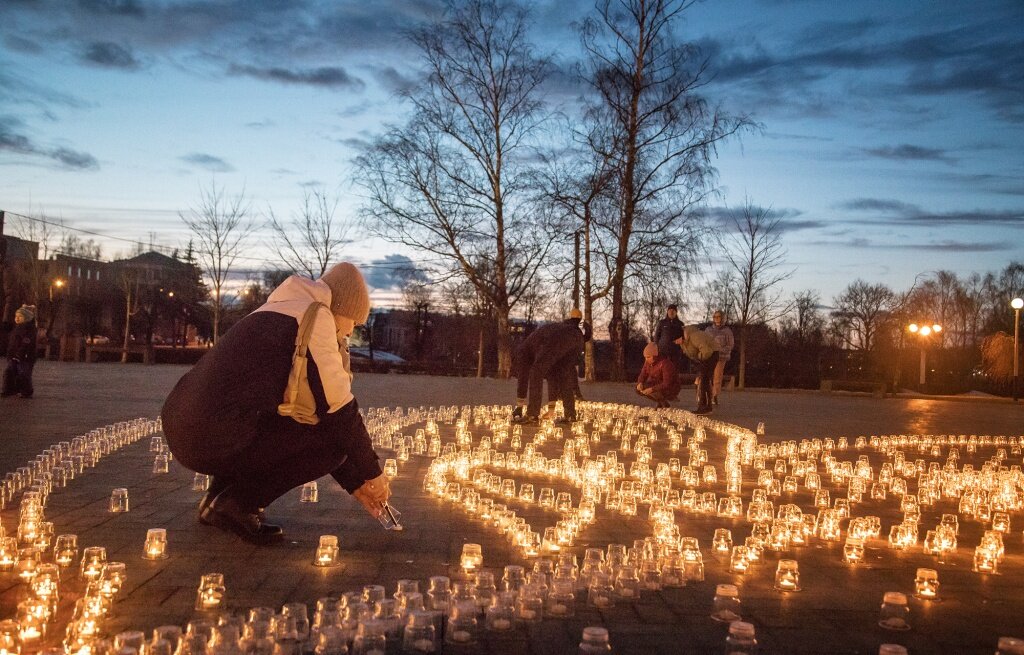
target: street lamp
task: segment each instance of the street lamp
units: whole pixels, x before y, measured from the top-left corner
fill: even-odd
[[[930,324],[919,325],[916,323],[912,323],[907,327],[908,331],[918,336],[922,339],[921,344],[920,359],[919,383],[922,388],[926,382],[926,357],[927,339],[930,335],[942,332],[942,326],[938,324]]]
[[[1016,297],[1011,300],[1011,305],[1015,313],[1014,322],[1013,383],[1012,396],[1015,403],[1019,398],[1019,336],[1020,312],[1024,307],[1024,300],[1020,297]]]
[[[65,282],[62,278],[55,278],[51,283],[49,290],[49,300],[52,304],[53,300],[54,286],[59,290],[64,286]]]

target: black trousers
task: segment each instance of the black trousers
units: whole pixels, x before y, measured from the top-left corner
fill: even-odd
[[[699,370],[699,385],[698,408],[702,409],[711,407],[713,392],[713,374],[719,358],[719,352],[714,352],[712,356],[705,360],[698,360],[697,363]]]
[[[261,413],[247,445],[239,450],[227,462],[211,460],[202,452],[202,443],[191,440],[168,440],[173,453],[189,468],[213,475],[210,490],[212,494],[227,492],[245,508],[266,507],[293,488],[330,474],[350,493],[363,484],[368,466],[365,462],[360,466],[349,457],[349,444],[358,439],[370,439],[354,400],[333,415],[316,426],[304,425],[275,413]],[[243,440],[244,435],[237,435],[236,439]]]
[[[522,362],[517,374],[517,398],[528,398],[527,416],[539,416],[542,399],[543,384],[547,380],[549,401],[561,399],[566,416],[575,419],[576,365],[575,367],[576,354],[572,353],[552,362],[541,356],[531,362]]]
[[[34,362],[11,358],[8,362],[3,374],[2,390],[0,390],[0,395],[7,396],[18,394],[26,398],[33,396],[34,390],[32,381]]]

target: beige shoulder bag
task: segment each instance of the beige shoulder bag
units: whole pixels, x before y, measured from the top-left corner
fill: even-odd
[[[307,357],[308,345],[319,308],[327,308],[322,302],[312,302],[306,311],[298,328],[293,357],[293,363],[284,395],[284,402],[278,406],[278,415],[287,416],[302,424],[315,425],[319,423],[319,418],[316,414],[316,403],[309,384],[307,370]]]

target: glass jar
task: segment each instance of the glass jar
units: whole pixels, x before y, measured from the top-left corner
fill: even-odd
[[[457,601],[452,604],[445,637],[447,643],[460,646],[469,646],[476,642],[478,629],[477,614],[477,607],[474,600],[465,600]]]
[[[486,627],[489,631],[502,632],[512,629],[513,621],[516,596],[516,592],[502,591],[495,594],[492,600],[492,604],[486,609],[485,616],[485,621]]]
[[[606,628],[595,626],[588,626],[583,629],[582,639],[578,647],[578,655],[606,655],[612,653],[613,651],[609,641],[609,636]]]
[[[546,614],[548,618],[568,618],[574,616],[575,612],[575,584],[573,580],[560,578],[553,581],[551,590],[548,596],[546,604]]]
[[[352,649],[352,655],[385,655],[386,651],[386,642],[385,627],[382,622],[371,619],[370,620],[360,621],[357,627]]]
[[[501,584],[502,591],[509,591],[518,592],[521,587],[525,584],[525,571],[522,566],[514,565],[505,565]]]
[[[725,642],[725,651],[726,655],[753,655],[757,653],[758,647],[755,637],[755,630],[753,625],[749,623],[741,621],[735,621],[730,623],[728,635]]]
[[[619,598],[629,601],[633,601],[638,599],[640,594],[640,581],[637,572],[636,567],[627,565],[621,567],[618,572],[615,579],[615,592]]]
[[[450,579],[445,576],[433,576],[429,578],[430,588],[428,592],[429,608],[447,615],[451,596],[450,587]]]
[[[409,613],[406,623],[402,645],[402,652],[409,654],[421,654],[438,652],[440,648],[435,628],[430,613],[422,610],[416,610]]]
[[[588,605],[594,607],[601,609],[609,608],[614,606],[614,587],[611,580],[611,576],[603,571],[597,571],[592,575],[588,589]]]
[[[713,600],[713,610],[710,617],[714,620],[726,623],[730,623],[737,621],[741,618],[741,604],[737,587],[729,584],[719,584],[716,588],[716,593]]]
[[[900,592],[885,592],[880,611],[879,624],[883,629],[898,631],[910,630],[909,615],[910,614],[906,595]]]

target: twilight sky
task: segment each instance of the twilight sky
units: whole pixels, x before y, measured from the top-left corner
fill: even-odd
[[[440,14],[438,0],[221,0],[0,0],[0,210],[59,217],[74,228],[176,248],[189,240],[177,213],[197,203],[199,188],[215,181],[232,194],[246,189],[255,209],[285,216],[297,209],[305,189],[318,186],[343,195],[340,215],[354,216],[358,200],[350,183],[352,157],[389,122],[403,121],[405,108],[395,94],[416,77],[416,56],[401,31]],[[708,213],[742,204],[744,196],[783,215],[789,265],[796,270],[786,289],[817,289],[826,303],[856,277],[905,290],[918,273],[948,268],[959,273],[996,270],[1024,256],[1024,5],[1020,0],[892,0],[845,3],[805,0],[706,0],[688,10],[679,35],[702,46],[716,73],[706,95],[733,111],[750,113],[765,129],[721,147],[717,163],[721,192]],[[580,94],[573,73],[580,48],[571,24],[588,15],[594,4],[579,0],[539,0],[531,4],[537,52],[552,54],[562,72],[546,87],[552,104],[569,103]],[[368,239],[354,245],[347,257],[367,263],[396,254],[393,246]],[[266,246],[254,243],[242,265],[256,269],[272,257]],[[131,244],[100,238],[107,258],[127,250]],[[377,267],[370,281],[386,288],[388,267]]]

